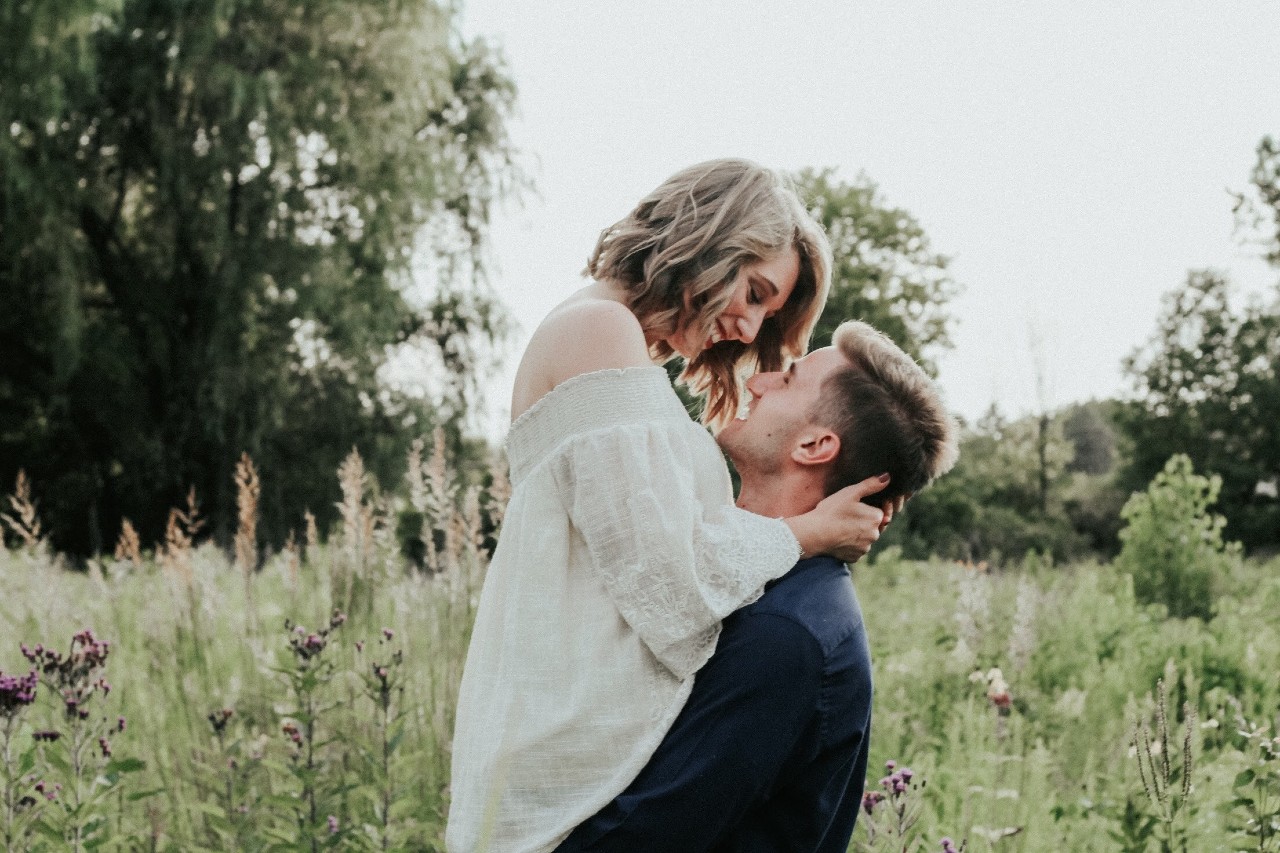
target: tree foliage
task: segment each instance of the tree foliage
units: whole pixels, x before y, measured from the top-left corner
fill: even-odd
[[[1032,549],[1062,559],[1080,556],[1091,548],[1090,531],[1075,529],[1067,503],[1080,488],[1068,471],[1074,456],[1072,444],[1063,436],[1063,416],[1052,416],[1043,427],[1038,416],[1009,421],[993,407],[981,420],[962,429],[959,460],[953,470],[909,501],[902,517],[893,521],[882,540],[885,545],[901,545],[907,556],[920,558],[936,555],[963,560],[1000,562],[1006,559],[1019,560]]]
[[[376,379],[395,348],[418,344],[436,352],[438,397],[448,417],[465,410],[468,377],[484,340],[501,334],[502,320],[485,290],[471,288],[491,204],[518,180],[505,131],[515,91],[498,58],[481,41],[464,42],[453,27],[454,8],[426,0],[220,0],[216,2],[17,0],[0,10],[0,342],[0,476],[24,466],[37,484],[61,549],[100,549],[126,515],[154,542],[167,508],[194,485],[223,539],[233,517],[232,464],[246,450],[264,473],[265,533],[277,542],[307,507],[330,518],[335,490],[328,474],[358,441],[375,472],[387,474],[407,445],[406,425],[442,415]],[[411,261],[428,266],[434,279],[424,293],[411,274]]]
[[[1186,454],[1198,469],[1219,475],[1223,480],[1219,508],[1228,520],[1228,534],[1252,547],[1280,544],[1280,503],[1272,492],[1280,471],[1280,298],[1270,306],[1255,298],[1238,311],[1233,305],[1231,286],[1224,277],[1208,271],[1191,272],[1185,285],[1167,296],[1152,339],[1125,361],[1125,368],[1136,385],[1136,398],[1121,412],[1121,423],[1132,444],[1124,479],[1132,488],[1140,488],[1176,453]]]
[[[815,345],[826,345],[839,323],[853,318],[865,321],[886,334],[935,376],[934,353],[950,346],[948,302],[958,290],[948,271],[948,258],[933,251],[923,227],[908,211],[885,204],[875,183],[863,174],[849,184],[837,179],[832,169],[817,170],[805,169],[794,176],[798,190],[828,234],[835,257],[831,293],[814,335]]]

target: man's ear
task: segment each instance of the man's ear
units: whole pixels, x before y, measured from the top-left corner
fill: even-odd
[[[831,430],[818,427],[812,427],[802,432],[793,447],[791,458],[800,465],[824,465],[834,461],[840,450],[840,437]]]

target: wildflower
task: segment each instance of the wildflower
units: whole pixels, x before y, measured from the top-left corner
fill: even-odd
[[[862,807],[865,813],[869,815],[873,812],[874,808],[885,798],[884,794],[878,791],[872,791],[865,792],[862,801]]]
[[[328,830],[330,834],[337,834],[339,831],[339,822],[335,815],[329,815],[327,820]]]
[[[105,736],[98,738],[98,743],[103,757],[108,759],[112,757],[112,751],[110,741]]]
[[[909,767],[903,767],[880,779],[879,783],[892,797],[906,793],[914,773]],[[890,761],[886,763],[886,769],[893,770],[897,766],[895,762]]]
[[[394,632],[391,628],[387,627],[383,627],[382,632],[384,639],[389,642],[394,638]]]
[[[43,780],[39,780],[34,787],[36,792],[44,796],[46,800],[51,801],[56,798],[62,787],[61,783],[49,783]]]
[[[338,610],[334,610],[330,620],[330,630],[335,629],[344,624],[347,620],[347,615]]]
[[[292,721],[286,721],[282,727],[282,731],[290,740],[294,745],[299,746],[302,744],[302,735],[296,723]]]
[[[1004,678],[1002,672],[999,668],[993,668],[986,673],[986,679],[988,684],[987,697],[1002,715],[1008,713],[1011,706],[1011,698],[1009,687]]]
[[[206,716],[213,728],[215,735],[221,735],[225,729],[234,712],[231,708],[224,708],[214,711]]]
[[[356,641],[354,645],[357,653],[363,653],[364,642],[362,641]]]
[[[290,622],[286,621],[286,629],[290,631],[289,644],[300,664],[305,665],[324,651],[327,645],[327,639],[330,631],[344,622],[347,617],[336,611],[329,628],[311,632],[300,626],[295,626]]]
[[[940,840],[942,853],[959,853],[958,848],[955,847],[953,840],[949,837],[944,837]]]
[[[54,730],[41,730],[32,733],[33,740],[40,742],[56,742],[61,736],[61,732]]]
[[[117,731],[122,734],[126,728],[126,718],[123,716],[119,716],[117,722]]]
[[[38,682],[38,672],[33,668],[27,675],[23,676],[6,675],[0,671],[0,717],[14,717],[20,710],[34,701]]]
[[[91,629],[84,629],[73,635],[68,652],[65,657],[57,651],[38,644],[33,648],[20,644],[21,652],[52,688],[60,691],[68,719],[88,719],[89,711],[84,707],[95,691],[101,689],[105,695],[112,688],[105,678],[101,677],[100,670],[104,667],[110,651],[109,643],[97,639]]]

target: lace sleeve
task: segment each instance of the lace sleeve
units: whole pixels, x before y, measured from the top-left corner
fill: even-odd
[[[732,505],[726,469],[713,440],[697,426],[660,423],[618,426],[577,436],[560,448],[551,462],[552,474],[568,515],[587,545],[593,564],[621,615],[663,665],[681,680],[695,673],[714,652],[722,617],[759,597],[766,582],[787,573],[799,557],[799,545],[784,522],[741,510]]]

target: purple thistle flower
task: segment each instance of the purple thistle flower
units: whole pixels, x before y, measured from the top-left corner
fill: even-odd
[[[230,708],[224,708],[214,711],[207,715],[207,718],[213,728],[215,735],[221,735],[235,712]]]
[[[112,757],[112,751],[110,741],[105,736],[98,739],[98,743],[103,757],[108,759]]]
[[[333,815],[329,815],[327,821],[329,834],[337,834],[339,831],[339,823],[337,817]]]
[[[123,716],[119,716],[117,722],[117,731],[122,734],[126,728],[126,718]]]
[[[34,701],[38,684],[38,672],[33,668],[30,672],[22,676],[6,675],[0,671],[0,717],[15,717],[20,710]]]
[[[385,640],[389,642],[394,638],[394,632],[391,628],[387,627],[382,627],[382,634]]]
[[[892,772],[896,767],[896,761],[892,760],[888,760],[885,764],[886,770]]]
[[[873,812],[874,808],[884,799],[884,794],[878,791],[872,791],[865,792],[862,801],[862,807],[865,813],[869,815]]]
[[[32,737],[37,742],[56,742],[61,736],[61,732],[54,730],[42,730],[33,732]]]
[[[942,853],[958,853],[958,851],[954,844],[953,840],[949,837],[945,837],[940,840]]]

